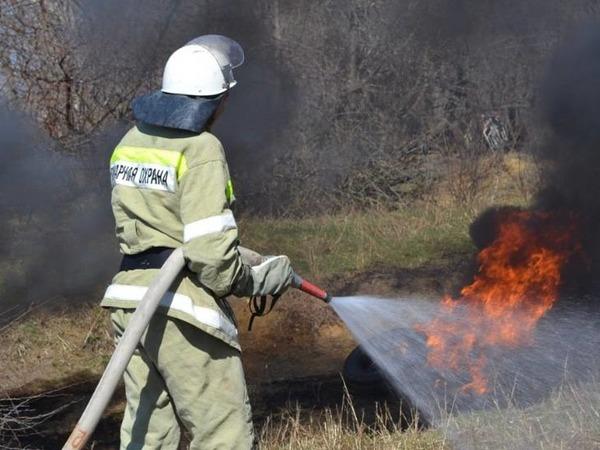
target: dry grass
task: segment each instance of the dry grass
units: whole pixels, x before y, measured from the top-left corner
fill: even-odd
[[[486,450],[510,449],[547,450],[600,450],[600,385],[597,381],[583,384],[570,384],[559,388],[543,402],[526,408],[512,406],[450,418],[444,427],[444,432],[456,447]]]
[[[358,450],[379,449],[425,450],[442,449],[513,450],[600,450],[600,385],[596,381],[577,385],[566,385],[557,390],[545,400],[533,406],[522,408],[512,406],[448,417],[437,428],[421,429],[414,425],[402,430],[390,418],[390,414],[384,410],[379,412],[375,425],[367,425],[358,417],[350,402],[346,402],[340,411],[326,411],[312,414],[296,409],[270,418],[262,429],[260,435],[261,448],[268,450],[354,449]]]
[[[113,343],[107,313],[96,305],[79,305],[46,311],[36,310],[12,324],[0,333],[3,344],[0,348],[0,359],[3,363],[0,369],[0,392],[19,390],[37,392],[51,386],[53,380],[58,381],[78,375],[101,373],[113,349]]]
[[[505,154],[491,154],[471,161],[467,156],[460,157],[449,157],[446,161],[446,172],[433,189],[427,200],[442,209],[460,208],[467,215],[474,216],[487,207],[494,205],[517,205],[526,206],[539,188],[542,170],[545,163],[536,160],[533,156],[521,153],[510,152]]]
[[[346,402],[340,411],[325,410],[316,414],[308,414],[298,409],[288,411],[278,416],[271,417],[265,424],[260,433],[260,448],[264,450],[312,450],[316,449],[331,450],[337,449],[352,450],[384,449],[397,450],[441,450],[450,448],[445,440],[443,435],[435,430],[422,430],[415,424],[403,429],[391,419],[389,412],[383,409],[379,411],[375,424],[368,425],[358,416],[351,403]]]

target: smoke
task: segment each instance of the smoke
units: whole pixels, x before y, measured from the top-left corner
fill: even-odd
[[[277,15],[251,2],[230,2],[178,0],[163,2],[156,0],[97,1],[85,0],[77,3],[72,32],[74,63],[79,67],[82,79],[103,80],[93,86],[102,99],[102,92],[123,86],[123,91],[105,98],[110,102],[119,97],[130,97],[159,88],[163,64],[173,50],[199,34],[216,33],[228,35],[242,43],[246,53],[246,63],[235,72],[240,85],[233,90],[225,113],[215,126],[215,133],[224,141],[239,199],[254,202],[252,210],[266,210],[255,202],[272,200],[276,194],[273,189],[265,194],[265,180],[272,179],[272,164],[281,156],[289,156],[302,146],[292,141],[313,124],[324,129],[310,131],[317,142],[315,156],[332,151],[324,143],[336,132],[325,113],[314,110],[314,118],[296,118],[301,103],[304,116],[313,112],[313,104],[322,105],[320,86],[306,78],[308,67],[322,64],[321,58],[349,52],[347,38],[353,29],[340,28],[327,33],[340,36],[338,46],[324,45],[325,52],[306,37],[311,46],[295,60],[288,47],[298,52],[305,47],[280,32],[293,29],[293,3],[278,2],[282,11]],[[4,209],[7,220],[3,221],[2,248],[21,255],[34,254],[36,261],[24,265],[51,267],[55,284],[84,285],[86,276],[67,282],[73,275],[57,274],[56,257],[65,245],[81,233],[91,228],[98,237],[111,226],[112,216],[109,210],[106,159],[119,136],[93,138],[79,153],[86,156],[82,159],[67,157],[39,130],[32,135],[33,123],[28,118],[13,118],[2,126],[7,150],[2,156],[22,163],[26,172],[36,179],[37,187],[5,166],[3,183],[9,183],[2,195],[20,206]],[[592,160],[595,137],[591,131],[595,126],[597,102],[592,95],[585,95],[587,84],[592,93],[596,67],[592,63],[596,44],[586,44],[594,33],[590,31],[570,48],[564,49],[552,64],[542,94],[548,98],[545,109],[555,137],[547,151],[562,169],[548,175],[548,187],[540,197],[539,205],[564,201],[590,213],[592,225],[598,215],[593,197],[594,189],[586,189],[587,179],[595,183]],[[382,11],[391,18],[386,29],[386,40],[401,42],[414,32],[419,45],[429,43],[440,50],[449,42],[476,42],[489,35],[490,42],[508,33],[526,34],[567,22],[555,7],[545,9],[541,1],[474,2],[462,0],[449,9],[447,4],[437,0],[415,4],[407,9],[390,3]],[[356,37],[380,36],[365,16],[357,18],[356,27],[365,26]],[[403,75],[392,70],[389,80],[384,76],[386,89],[375,91],[389,97],[388,91]],[[495,72],[509,73],[502,64],[514,65],[513,58],[500,58],[492,51],[491,61],[503,67]],[[96,185],[93,190],[81,180],[88,167],[95,171]],[[37,247],[34,226],[44,230],[44,251],[32,251]],[[75,204],[88,206],[104,202],[102,209],[80,213]],[[365,122],[351,127],[362,136],[372,136]],[[18,275],[3,287],[13,291],[26,277]],[[352,158],[344,147],[344,154],[326,163],[328,175],[336,160]],[[345,86],[346,70],[335,74],[335,86]],[[355,136],[338,127],[344,139],[332,143],[353,141]],[[105,224],[99,229],[80,225],[88,217],[90,222]],[[575,69],[583,59],[590,69],[582,74]],[[28,298],[47,295],[33,286]],[[383,98],[369,95],[365,97],[376,106]],[[61,178],[50,167],[60,168],[60,174],[80,174]],[[9,273],[25,273],[18,264]],[[337,7],[351,9],[355,6],[341,2]],[[25,226],[21,217],[35,217]],[[76,224],[61,223],[76,216]],[[514,55],[520,60],[530,60],[530,56]],[[303,85],[302,98],[295,88]],[[385,119],[396,116],[385,110]],[[88,255],[101,255],[96,249]],[[13,157],[15,148],[23,149]],[[595,239],[589,247],[598,246]]]
[[[572,259],[563,272],[563,285],[568,289],[575,288],[581,292],[598,289],[600,285],[594,280],[600,272],[600,176],[600,32],[597,25],[582,26],[567,38],[548,61],[539,89],[539,109],[541,121],[537,125],[537,131],[544,136],[538,151],[542,161],[542,184],[533,201],[531,208],[537,210],[560,212],[576,217],[578,224],[578,233],[583,249],[583,257]],[[520,208],[509,206],[491,208],[481,214],[472,224],[470,230],[471,237],[479,249],[486,247],[496,238],[499,224],[507,215]]]
[[[100,293],[118,267],[118,253],[110,202],[110,187],[107,163],[111,152],[126,129],[126,124],[120,123],[92,135],[80,136],[74,129],[64,147],[50,139],[33,118],[0,105],[0,142],[2,150],[1,203],[3,215],[0,239],[2,252],[0,320],[7,321],[27,305],[67,298],[97,300],[88,296]],[[73,21],[64,21],[68,31],[65,44],[80,84],[88,84],[91,97],[97,105],[102,98],[109,104],[160,88],[162,69],[170,53],[198,35],[214,33],[228,35],[242,43],[246,54],[246,64],[235,71],[239,86],[232,91],[225,113],[216,126],[215,132],[224,142],[237,188],[251,192],[261,187],[251,184],[269,169],[264,162],[277,154],[272,143],[287,120],[295,93],[283,67],[273,57],[272,42],[264,21],[258,20],[256,8],[245,1],[232,4],[209,1],[174,0],[169,2],[132,0],[113,0],[101,2],[85,0],[76,5]],[[86,104],[81,102],[78,112],[84,117]]]
[[[541,152],[550,163],[545,170],[544,185],[537,198],[536,204],[540,209],[569,210],[577,212],[582,222],[582,232],[586,254],[590,259],[587,266],[579,272],[591,275],[600,273],[600,196],[600,110],[600,32],[597,25],[582,28],[567,40],[550,61],[541,90],[543,119],[549,131]]]
[[[600,211],[600,202],[596,189],[600,184],[598,173],[600,165],[600,32],[597,26],[585,28],[574,36],[561,48],[550,62],[542,88],[543,115],[551,133],[544,147],[545,155],[556,164],[547,174],[546,188],[540,197],[541,204],[552,206],[564,204],[575,208],[595,218]]]
[[[238,86],[231,91],[224,113],[214,126],[213,131],[224,144],[233,178],[242,204],[247,199],[257,200],[255,194],[264,187],[257,180],[265,179],[269,175],[270,165],[286,149],[280,138],[290,120],[296,98],[295,86],[283,59],[279,58],[269,21],[261,16],[262,9],[250,2],[230,2],[179,0],[164,2],[156,0],[97,1],[87,0],[81,4],[80,21],[77,38],[82,44],[84,65],[95,71],[98,66],[115,74],[114,82],[119,83],[119,76],[139,80],[135,95],[159,89],[164,65],[173,51],[195,37],[205,34],[221,34],[231,37],[241,44],[245,53],[245,63],[234,71]],[[254,209],[260,209],[260,205],[254,205]]]
[[[89,294],[91,287],[106,284],[117,265],[117,252],[112,233],[112,218],[110,210],[109,187],[106,165],[98,166],[96,160],[78,158],[60,153],[58,146],[45,136],[32,119],[21,113],[9,110],[5,105],[0,105],[0,149],[2,147],[0,173],[0,206],[3,216],[0,227],[0,250],[2,254],[0,323],[8,320],[32,303],[47,302],[57,297],[64,298]],[[98,145],[97,151],[104,146]]]

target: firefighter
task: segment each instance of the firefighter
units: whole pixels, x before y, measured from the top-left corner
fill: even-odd
[[[181,424],[191,435],[191,449],[247,449],[252,447],[254,439],[250,408],[240,356],[240,348],[235,320],[225,297],[233,293],[238,296],[281,295],[291,283],[293,271],[287,256],[270,257],[258,266],[251,267],[242,260],[238,247],[238,232],[232,209],[235,200],[233,187],[222,145],[210,131],[211,125],[221,112],[230,89],[236,84],[232,70],[243,63],[243,50],[235,41],[220,35],[207,35],[195,39],[173,53],[166,63],[161,90],[137,98],[131,103],[136,124],[122,139],[111,155],[112,207],[116,223],[116,233],[123,257],[120,269],[105,293],[101,306],[109,308],[117,339],[121,336],[150,282],[174,248],[183,246],[187,266],[162,300],[158,312],[152,320],[124,374],[127,403],[121,428],[121,449],[178,449]]]

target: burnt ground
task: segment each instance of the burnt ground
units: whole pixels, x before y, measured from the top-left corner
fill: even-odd
[[[278,415],[301,408],[302,414],[317,415],[327,409],[342,410],[349,394],[354,406],[367,423],[374,421],[378,410],[384,403],[399,421],[401,415],[410,416],[410,411],[406,404],[385,386],[359,387],[347,386],[340,375],[346,357],[356,346],[351,336],[330,308],[305,296],[292,293],[283,299],[272,314],[255,322],[252,332],[246,332],[248,314],[244,306],[238,303],[235,307],[240,326],[244,361],[256,427],[260,429],[266,419],[277,420]],[[60,448],[83,409],[95,386],[98,377],[87,372],[81,372],[66,379],[29,383],[8,393],[5,398],[35,396],[21,407],[24,415],[35,416],[62,408],[32,429],[16,434],[9,444],[16,448],[43,449]],[[468,278],[472,269],[471,262],[458,267],[427,267],[397,270],[374,270],[347,278],[332,279],[328,284],[332,292],[344,295],[364,293],[381,296],[407,296],[414,294],[438,299],[443,293],[453,292]],[[94,435],[94,450],[117,448],[119,424],[124,403],[124,391],[120,388]]]

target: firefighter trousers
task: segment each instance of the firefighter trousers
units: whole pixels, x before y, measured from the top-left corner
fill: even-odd
[[[154,316],[124,374],[124,380],[127,402],[120,434],[121,450],[177,449],[180,441],[180,425],[190,434],[190,450],[238,449],[243,450],[252,449],[254,438],[249,400],[239,351],[227,344],[187,323],[159,313]],[[112,309],[111,317],[117,340],[122,335],[134,310]]]

